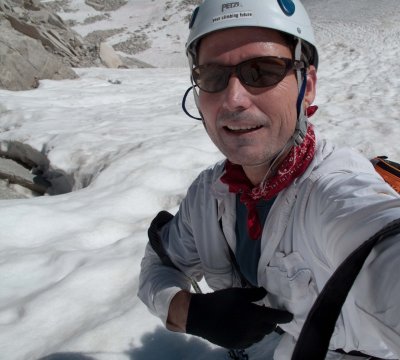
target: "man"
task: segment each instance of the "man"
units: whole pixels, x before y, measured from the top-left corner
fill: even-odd
[[[318,55],[309,19],[300,2],[293,0],[245,0],[234,2],[219,0],[206,0],[193,14],[187,48],[196,103],[207,133],[227,159],[204,172],[193,182],[175,217],[163,211],[153,221],[149,231],[150,243],[142,262],[139,295],[153,313],[160,317],[168,329],[200,336],[218,345],[235,349],[248,347],[279,327],[284,333],[275,351],[274,359],[290,359],[295,344],[311,306],[334,271],[352,251],[387,224],[400,217],[400,200],[398,194],[377,175],[369,161],[347,149],[337,149],[323,138],[306,119],[315,109],[311,106],[316,94]],[[376,247],[368,258],[343,307],[330,343],[330,358],[347,358],[342,354],[354,351],[379,358],[400,359],[400,285],[395,274],[400,265],[400,235],[386,239]],[[214,292],[207,294],[191,294],[190,279],[200,280],[203,276]]]

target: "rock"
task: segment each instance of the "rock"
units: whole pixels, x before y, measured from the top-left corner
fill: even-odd
[[[99,56],[101,61],[104,66],[115,68],[150,68],[154,66],[139,60],[133,57],[122,56],[117,53],[115,48],[107,44],[105,40],[109,37],[124,31],[124,27],[119,29],[101,30],[94,31],[88,34],[84,39],[91,43],[98,44],[99,49]],[[118,44],[114,46],[119,50],[120,46]],[[112,56],[114,60],[110,60]]]
[[[17,141],[0,140],[0,181],[6,182],[7,187],[15,187],[19,190],[18,186],[29,189],[39,195],[45,193],[49,195],[56,195],[71,192],[74,187],[75,182],[73,174],[69,174],[60,169],[56,169],[51,166],[49,160],[42,151],[39,151],[24,143]]]
[[[155,68],[155,66],[140,60],[134,57],[128,57],[124,56],[126,57],[121,57],[124,63],[127,68]]]
[[[141,33],[139,34],[133,34],[128,38],[124,41],[116,44],[113,46],[115,50],[120,51],[127,54],[133,55],[141,52],[151,47],[151,42],[148,37],[145,33]]]
[[[118,9],[127,3],[127,0],[85,0],[85,3],[89,6],[93,7],[95,10],[100,11],[113,11]]]
[[[33,191],[39,194],[45,194],[50,184],[39,176],[34,174],[28,169],[16,162],[10,159],[0,157],[0,179],[5,180],[9,183],[13,184],[17,184]]]
[[[37,87],[38,79],[71,79],[77,77],[74,71],[69,67],[65,65],[55,56],[47,51],[43,46],[41,42],[30,37],[23,35],[9,26],[0,26],[1,31],[0,48],[0,60],[1,64],[0,73],[0,88],[11,90],[27,90]]]
[[[78,67],[106,66],[112,68],[147,67],[153,67],[130,56],[151,47],[151,43],[146,34],[134,34],[124,41],[113,46],[105,44],[106,39],[114,34],[124,32],[126,28],[95,31],[83,38],[70,28],[56,13],[60,2],[42,2],[38,0],[0,0],[0,88],[11,90],[26,90],[38,87],[41,79],[58,79],[75,78],[76,74],[71,68]],[[126,4],[128,0],[84,0],[87,4],[100,11],[114,11]],[[107,17],[107,14],[100,14],[93,17],[93,21]],[[126,58],[118,55],[117,50],[129,55]],[[67,7],[68,0],[62,0],[62,6]]]
[[[15,184],[10,183],[9,181],[0,179],[0,200],[9,200],[22,199],[31,198],[37,194],[26,188]]]
[[[56,79],[75,78],[76,74],[71,67],[83,67],[96,66],[98,62],[98,54],[96,46],[91,46],[82,39],[78,34],[68,27],[58,15],[37,0],[0,0],[0,88],[11,90],[25,90],[37,87],[39,79]]]
[[[35,0],[24,0],[23,4],[24,8],[29,10],[36,11],[40,11],[41,9],[39,3],[39,1]]]
[[[120,68],[125,66],[123,62],[119,56],[115,51],[112,46],[104,42],[100,43],[99,51],[99,55],[101,60],[104,65],[110,68]]]

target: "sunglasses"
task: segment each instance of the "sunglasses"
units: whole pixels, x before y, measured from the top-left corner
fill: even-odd
[[[242,84],[257,88],[268,87],[275,85],[282,81],[290,70],[300,70],[305,68],[304,62],[300,61],[294,61],[288,58],[277,57],[273,56],[267,56],[265,57],[260,57],[247,60],[236,65],[228,66],[230,65],[208,64],[196,66],[192,71],[192,76],[195,83],[201,90],[210,93],[214,93],[222,91],[228,86],[229,80],[232,74],[236,74]]]

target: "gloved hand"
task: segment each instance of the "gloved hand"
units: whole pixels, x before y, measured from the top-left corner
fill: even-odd
[[[293,315],[287,311],[274,309],[252,303],[266,297],[267,291],[263,288],[230,288],[206,294],[193,294],[190,301],[186,326],[186,333],[202,337],[213,343],[226,348],[233,349],[238,349],[245,348],[259,341],[267,334],[273,331],[276,327],[277,323],[286,323],[292,321]]]

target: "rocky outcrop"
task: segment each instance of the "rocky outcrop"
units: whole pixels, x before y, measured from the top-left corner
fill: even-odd
[[[72,78],[76,77],[75,73],[72,69],[65,65],[55,56],[46,50],[40,42],[27,36],[25,36],[14,30],[11,26],[6,24],[1,26],[0,47],[0,60],[1,64],[0,71],[0,88],[11,90],[27,90],[37,87],[39,79],[59,79]]]
[[[16,184],[22,187],[34,192],[36,194],[42,195],[46,193],[50,185],[40,174],[35,174],[27,168],[15,161],[6,158],[0,157],[0,179],[3,186],[0,194],[10,193],[14,193],[16,191],[6,191],[6,185]],[[0,199],[2,198],[0,195]]]
[[[118,9],[127,3],[127,0],[85,0],[85,3],[98,11],[113,11]]]
[[[52,167],[49,160],[44,153],[46,151],[39,151],[33,148],[29,145],[18,141],[8,140],[0,140],[0,199],[5,198],[7,191],[13,193],[16,187],[19,189],[24,188],[34,193],[33,195],[44,195],[42,194],[54,195],[67,193],[72,191],[75,181],[72,174],[69,174],[60,169],[56,169]]]
[[[81,37],[67,26],[60,17],[42,4],[37,0],[0,0],[0,88],[11,90],[26,90],[36,87],[39,79],[63,79],[76,77],[75,73],[70,67],[92,66],[97,64],[98,53],[96,48],[84,43]]]

